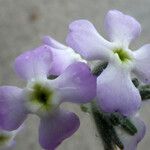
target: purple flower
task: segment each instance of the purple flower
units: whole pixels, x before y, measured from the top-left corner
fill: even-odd
[[[52,57],[51,48],[47,45],[43,45],[33,50],[26,52],[16,58],[14,66],[16,72],[19,76],[27,81],[27,86],[22,89],[12,86],[4,86],[0,87],[0,124],[1,128],[10,131],[17,129],[24,121],[29,113],[35,114],[39,116],[41,120],[39,130],[39,141],[42,147],[47,150],[54,150],[62,141],[70,136],[78,129],[79,125],[79,119],[74,113],[63,110],[58,106],[63,102],[84,103],[89,102],[96,94],[96,78],[91,74],[90,70],[86,64],[82,62],[77,62],[67,67],[63,73],[60,76],[53,80],[48,80],[47,78],[52,62]]]
[[[53,60],[51,64],[51,69],[50,67],[49,73],[52,75],[59,75],[71,64],[77,62],[85,62],[86,64],[86,61],[82,59],[80,55],[76,53],[71,48],[64,45],[63,45],[52,38],[48,36],[45,36],[43,39],[43,43],[51,47],[51,49]]]
[[[138,131],[134,136],[130,135],[123,130],[119,127],[118,126],[116,130],[120,139],[124,145],[124,150],[137,150],[137,144],[143,139],[146,132],[146,127],[143,121],[142,120],[141,121],[139,117],[135,116],[131,118],[132,123],[135,125]]]
[[[150,83],[150,53],[149,48],[150,50],[150,44],[146,45],[139,49],[135,51],[130,51],[129,46],[130,42],[134,40],[138,37],[141,31],[141,27],[139,23],[135,19],[116,10],[113,10],[108,12],[105,19],[105,27],[109,37],[110,42],[106,40],[101,36],[100,36],[93,25],[89,21],[85,20],[77,20],[70,24],[70,31],[67,38],[67,42],[69,46],[73,48],[76,52],[80,53],[86,60],[101,60],[108,63],[107,67],[97,79],[97,101],[102,110],[106,112],[119,112],[125,115],[130,115],[136,112],[139,108],[141,104],[141,99],[140,95],[138,91],[133,84],[131,80],[131,74],[133,73],[141,80],[146,83]]]

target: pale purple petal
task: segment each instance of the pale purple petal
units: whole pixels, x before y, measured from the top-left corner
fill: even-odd
[[[134,124],[138,131],[134,136],[132,136],[120,129],[118,132],[119,137],[122,142],[123,142],[124,146],[124,150],[137,150],[137,145],[144,137],[146,131],[146,127],[143,121],[139,119],[141,118],[138,117],[132,117],[131,120],[133,124]]]
[[[22,54],[16,58],[14,66],[15,68],[16,73],[22,78],[26,80],[31,80],[32,78],[43,77],[47,77],[48,73],[49,70],[51,65],[52,57],[51,51],[49,46],[45,45],[43,45],[31,51],[28,51]]]
[[[142,81],[146,83],[150,83],[150,44],[146,44],[148,45],[145,45],[138,50],[136,51],[134,51],[135,62],[135,66],[133,71],[138,78],[142,80]]]
[[[54,82],[55,85],[57,89],[57,92],[60,96],[61,94],[61,100],[75,103],[86,103],[92,100],[96,95],[96,77],[92,75],[92,74],[88,66],[84,63],[79,62],[71,65],[64,71],[64,73],[59,76]]]
[[[57,41],[51,37],[49,36],[45,36],[43,39],[43,43],[50,46],[51,47],[58,49],[66,49],[66,46]]]
[[[0,127],[5,130],[9,130],[9,131],[17,129],[23,122],[26,118],[27,114],[26,110],[24,106],[22,94],[22,89],[16,88],[18,87],[7,86],[3,86],[1,87],[0,88]]]
[[[72,58],[71,54],[72,53],[67,50],[67,49],[62,51],[57,49],[51,49],[53,57],[53,61],[51,65],[51,67],[49,71],[49,74],[52,75],[59,75],[64,72],[64,71],[69,65],[74,63],[78,61],[78,59],[77,59],[73,56]]]
[[[133,40],[138,37],[141,31],[141,27],[139,23],[132,17],[124,14],[119,11],[115,10],[112,10],[108,12],[105,19],[105,28],[107,33],[108,33],[110,40],[114,42],[118,42],[124,46],[127,47],[130,43]]]
[[[118,112],[124,115],[130,115],[138,110],[141,104],[141,98],[139,92],[132,83],[129,71],[125,69],[110,63],[108,66],[97,79],[97,100],[99,105],[103,111],[108,112]]]
[[[62,140],[64,140],[74,134],[74,132],[78,129],[80,124],[79,119],[74,113],[62,110],[58,110],[57,112],[54,112],[54,114],[52,114],[46,117],[41,119],[40,127],[39,132],[40,135],[39,140],[42,147],[47,150],[55,150],[56,147],[64,141]]]
[[[109,48],[110,49],[112,45],[102,37],[100,36],[93,25],[93,24],[86,20],[79,20],[72,22],[69,27],[69,33],[67,39],[67,44],[74,49],[77,53],[81,54],[84,58],[90,60],[101,59],[105,59],[109,58],[110,52]]]
[[[50,67],[49,74],[52,75],[60,75],[69,65],[74,63],[78,61],[82,61],[82,60],[79,54],[75,53],[72,49],[66,46],[65,46],[51,38],[52,37],[47,36],[45,38],[44,36],[43,42],[51,47],[52,57],[53,55],[53,60],[51,64],[51,69]]]

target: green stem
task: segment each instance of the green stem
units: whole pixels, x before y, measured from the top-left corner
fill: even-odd
[[[116,146],[117,145],[120,149],[124,149],[122,148],[124,147],[117,134],[108,116],[101,112],[99,110],[94,102],[92,103],[91,104],[91,109],[94,121],[95,121],[95,124],[97,128],[97,130],[102,139],[104,145],[104,149],[107,150],[114,150]]]

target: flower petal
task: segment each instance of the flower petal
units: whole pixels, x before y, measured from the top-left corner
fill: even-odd
[[[138,110],[141,104],[141,99],[140,95],[138,91],[133,84],[130,77],[129,72],[128,70],[125,70],[125,68],[122,68],[113,64],[109,64],[108,66],[102,73],[98,78],[97,83],[97,100],[99,105],[103,111],[108,112],[119,112],[124,115],[130,115]]]
[[[49,74],[52,75],[59,75],[71,64],[78,61],[83,61],[83,60],[80,55],[76,53],[70,48],[65,46],[51,38],[52,37],[46,36],[43,40],[44,44],[47,44],[51,47],[51,51],[53,56],[53,61],[51,65],[51,67],[49,71]]]
[[[50,46],[51,47],[58,49],[65,49],[68,48],[64,45],[60,43],[51,37],[49,36],[45,36],[43,39],[43,43]]]
[[[132,17],[124,14],[119,11],[115,10],[112,10],[108,12],[105,19],[105,24],[106,32],[108,33],[110,40],[114,42],[118,42],[124,46],[127,47],[131,41],[138,37],[141,31],[141,27],[139,23]]]
[[[0,88],[0,127],[5,130],[9,130],[9,131],[17,129],[23,122],[26,119],[27,113],[23,104],[22,91],[22,90],[16,87],[8,86],[3,86],[1,87]]]
[[[48,75],[48,71],[49,71],[52,59],[51,50],[50,52],[50,47],[47,45],[43,45],[31,51],[28,51],[22,54],[16,58],[15,63],[15,70],[18,75],[22,78],[26,80],[31,80],[33,78],[42,77],[46,77]]]
[[[139,76],[139,80],[140,78],[143,82],[147,83],[150,83],[150,68],[149,70],[150,66],[150,44],[146,44],[148,45],[145,45],[138,50],[136,51],[134,51],[135,63],[135,67],[133,71],[138,78]]]
[[[62,143],[62,141],[74,134],[74,132],[78,129],[80,124],[79,119],[74,113],[62,110],[60,110],[49,116],[41,119],[41,122],[39,130],[40,137],[39,138],[40,143],[43,148],[47,150],[55,150],[55,149],[58,145]]]
[[[146,131],[146,127],[143,121],[139,119],[141,118],[138,117],[132,117],[131,120],[137,129],[139,131],[133,136],[132,136],[120,129],[119,131],[117,130],[119,132],[117,132],[121,141],[123,142],[124,146],[124,150],[137,150],[137,144],[142,140],[144,136]]]
[[[54,82],[55,86],[56,86],[58,95],[62,95],[61,96],[62,101],[66,101],[76,103],[86,103],[92,100],[96,95],[96,77],[93,76],[88,66],[84,63],[79,62],[71,65],[64,71],[64,73],[59,76]]]
[[[77,53],[81,54],[84,58],[88,60],[103,59],[107,59],[109,56],[110,51],[109,50],[111,46],[111,43],[110,43],[104,39],[104,38],[100,36],[93,25],[93,24],[86,20],[79,20],[72,22],[69,27],[69,31],[70,29],[67,39],[67,44],[74,49]]]

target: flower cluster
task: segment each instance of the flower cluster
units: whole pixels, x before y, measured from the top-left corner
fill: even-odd
[[[42,45],[22,54],[15,59],[14,66],[15,71],[18,76],[27,81],[26,85],[23,89],[13,86],[0,86],[0,128],[5,132],[13,132],[21,126],[29,114],[35,114],[40,117],[39,140],[41,147],[47,150],[53,150],[64,140],[69,137],[79,128],[80,122],[78,116],[72,112],[70,112],[60,108],[60,105],[64,102],[70,102],[80,104],[84,104],[90,102],[94,99],[96,100],[100,111],[107,113],[118,113],[131,119],[137,130],[137,133],[131,136],[126,133],[122,133],[121,129],[117,129],[117,132],[124,146],[124,150],[135,150],[138,142],[144,137],[145,131],[145,125],[136,115],[141,105],[141,96],[138,90],[132,82],[133,74],[140,80],[146,83],[150,83],[150,73],[149,69],[150,65],[150,53],[149,51],[150,45],[148,44],[135,51],[130,51],[129,46],[130,42],[134,40],[140,34],[141,28],[140,24],[135,19],[116,10],[113,10],[108,12],[105,19],[105,26],[110,40],[108,41],[99,35],[92,23],[86,20],[77,20],[70,24],[69,29],[69,33],[67,37],[67,46],[61,44],[48,36],[44,36]],[[93,74],[91,67],[88,63],[95,60],[101,63],[105,62],[108,65],[98,77]],[[0,144],[1,142],[1,135],[0,137]],[[127,134],[126,138],[123,137]]]

